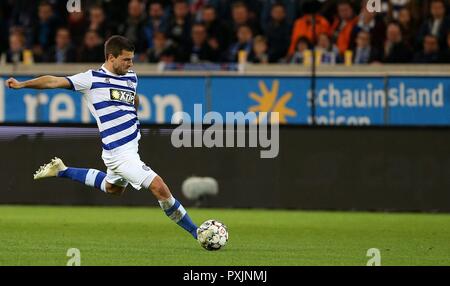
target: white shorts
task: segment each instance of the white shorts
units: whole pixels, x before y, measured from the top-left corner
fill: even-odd
[[[130,183],[135,189],[140,190],[144,181],[151,183],[157,175],[154,171],[143,162],[141,160],[139,154],[136,153],[132,154],[127,154],[123,156],[117,157],[114,161],[110,160],[104,161],[107,168],[106,182],[123,187],[125,187]]]

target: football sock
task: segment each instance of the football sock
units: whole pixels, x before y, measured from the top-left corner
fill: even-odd
[[[172,196],[170,198],[164,201],[158,201],[161,207],[168,217],[180,226],[187,231],[197,240],[197,233],[196,231],[198,227],[194,224],[184,208],[177,199]]]
[[[70,167],[65,170],[59,172],[57,176],[71,179],[82,183],[88,186],[97,188],[103,192],[106,192],[105,184],[106,182],[105,180],[106,174],[100,171],[93,169],[70,168]]]

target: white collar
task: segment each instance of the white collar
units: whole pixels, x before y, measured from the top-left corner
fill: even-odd
[[[114,76],[121,76],[119,75],[118,75],[108,70],[105,66],[105,65],[104,63],[101,67],[102,70],[105,71],[106,74]]]

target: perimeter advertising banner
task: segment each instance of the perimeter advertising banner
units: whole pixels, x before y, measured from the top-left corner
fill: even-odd
[[[226,119],[226,112],[264,112],[275,111],[279,112],[281,122],[285,124],[311,124],[314,116],[316,122],[321,125],[428,125],[443,126],[450,125],[450,79],[446,77],[321,77],[317,78],[317,87],[315,95],[315,109],[312,108],[312,93],[310,89],[310,77],[256,77],[240,76],[184,77],[140,76],[138,90],[140,98],[139,116],[141,123],[156,123],[161,124],[170,123],[173,115],[179,111],[187,112],[195,122],[201,122],[205,112],[212,111],[218,112]],[[0,122],[23,123],[94,123],[93,118],[79,93],[64,89],[52,90],[11,90],[4,86],[5,77],[0,77]],[[201,113],[195,112],[194,104],[202,104]],[[20,81],[30,77],[19,77]]]

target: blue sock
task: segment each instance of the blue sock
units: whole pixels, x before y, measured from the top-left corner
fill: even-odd
[[[174,198],[172,197],[165,201],[158,201],[161,207],[169,218],[171,219],[184,229],[190,233],[197,240],[197,226],[193,222],[182,205]]]
[[[105,184],[105,180],[106,174],[100,171],[93,169],[70,168],[70,167],[65,170],[58,173],[58,177],[62,177],[71,179],[82,183],[88,186],[94,187],[102,191],[102,192],[106,192]]]

